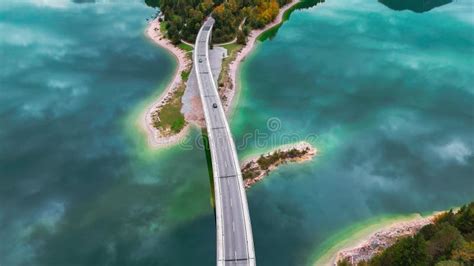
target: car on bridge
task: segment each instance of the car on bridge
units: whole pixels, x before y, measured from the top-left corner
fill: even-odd
[[[215,108],[219,107],[218,106],[217,103],[213,103],[212,107]]]

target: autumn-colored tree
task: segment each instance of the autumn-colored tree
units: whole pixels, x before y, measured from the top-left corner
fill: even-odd
[[[261,28],[275,19],[278,14],[280,6],[277,0],[272,0],[268,1],[259,1],[259,4],[252,8],[250,12],[250,16],[248,19],[251,26],[255,28]]]
[[[452,252],[452,259],[465,263],[467,265],[472,264],[470,265],[474,264],[474,241],[469,241],[471,242],[464,242],[462,246]]]
[[[287,4],[291,0],[144,0],[149,6],[158,7],[164,16],[164,20],[167,24],[167,36],[174,43],[179,43],[182,39],[188,41],[193,42],[205,18],[211,14],[217,20],[214,26],[213,39],[214,42],[223,42],[238,38],[240,43],[244,43],[245,38],[240,34],[239,25],[245,18],[244,33],[247,36],[250,28],[261,28],[275,19],[279,11],[280,6]]]

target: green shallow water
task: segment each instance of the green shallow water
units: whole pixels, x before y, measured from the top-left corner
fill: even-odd
[[[430,212],[460,205],[474,199],[474,144],[473,35],[472,2],[458,1],[420,13],[392,10],[386,7],[394,3],[331,0],[309,9],[295,11],[272,39],[259,44],[241,67],[242,90],[231,124],[241,158],[292,140],[309,140],[320,150],[319,156],[309,163],[283,166],[248,192],[258,265],[308,265],[329,246],[352,234],[358,225],[370,224],[382,217],[398,217],[417,212]],[[143,37],[144,20],[155,12],[140,1],[68,1],[64,0],[0,2],[0,29],[5,38],[0,39],[1,62],[0,119],[0,265],[213,265],[215,258],[215,230],[206,157],[199,129],[192,130],[186,144],[158,151],[147,150],[143,133],[135,125],[140,112],[170,79],[175,64],[170,56]]]
[[[369,235],[395,223],[407,220],[418,218],[420,216],[414,215],[408,215],[404,216],[400,215],[387,215],[385,216],[377,216],[359,223],[352,224],[348,227],[341,230],[334,234],[318,246],[313,257],[308,260],[308,264],[319,265],[329,265],[335,257],[334,256],[340,251],[348,247],[350,248],[356,246],[363,239]]]
[[[314,143],[321,152],[311,164],[283,167],[250,192],[250,202],[254,228],[266,228],[254,231],[257,251],[272,249],[266,257],[262,252],[259,261],[265,265],[299,265],[308,263],[310,250],[322,255],[322,248],[331,238],[334,243],[352,234],[334,240],[333,235],[359,223],[363,224],[376,217],[434,211],[444,209],[470,201],[474,198],[473,159],[474,108],[473,87],[473,37],[472,3],[460,1],[420,14],[409,11],[397,12],[375,2],[359,1],[327,1],[311,9],[294,12],[290,21],[282,26],[274,39],[260,44],[257,50],[247,60],[242,69],[243,91],[233,124],[234,133],[241,136],[253,131],[266,132],[278,142],[288,135],[297,135],[301,139],[316,135]],[[276,133],[266,129],[266,122],[276,118],[280,121],[281,127]],[[258,149],[262,141],[254,140],[248,145]]]

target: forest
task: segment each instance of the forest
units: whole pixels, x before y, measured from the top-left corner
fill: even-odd
[[[375,266],[392,265],[390,266],[419,265],[451,266],[474,265],[474,201],[468,205],[462,206],[458,212],[449,211],[437,217],[434,223],[424,226],[415,236],[403,238],[387,249],[367,262],[361,262],[357,266]],[[352,264],[347,261],[340,261],[337,266],[347,266]]]
[[[158,7],[162,13],[168,38],[175,44],[179,43],[183,40],[190,42],[194,42],[205,17],[211,14],[216,20],[213,35],[213,43],[219,43],[226,42],[237,38],[240,43],[245,43],[245,38],[252,29],[261,28],[275,19],[279,12],[280,7],[290,2],[290,0],[189,0],[145,0],[146,4],[153,7]]]

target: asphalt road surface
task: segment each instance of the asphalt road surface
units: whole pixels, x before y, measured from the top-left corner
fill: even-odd
[[[217,255],[217,265],[255,265],[255,256],[252,232],[248,209],[247,201],[235,147],[221,102],[217,92],[216,84],[213,79],[209,62],[209,44],[212,28],[215,22],[213,18],[208,18],[203,25],[197,37],[194,53],[194,63],[206,121],[213,168],[216,209]]]

